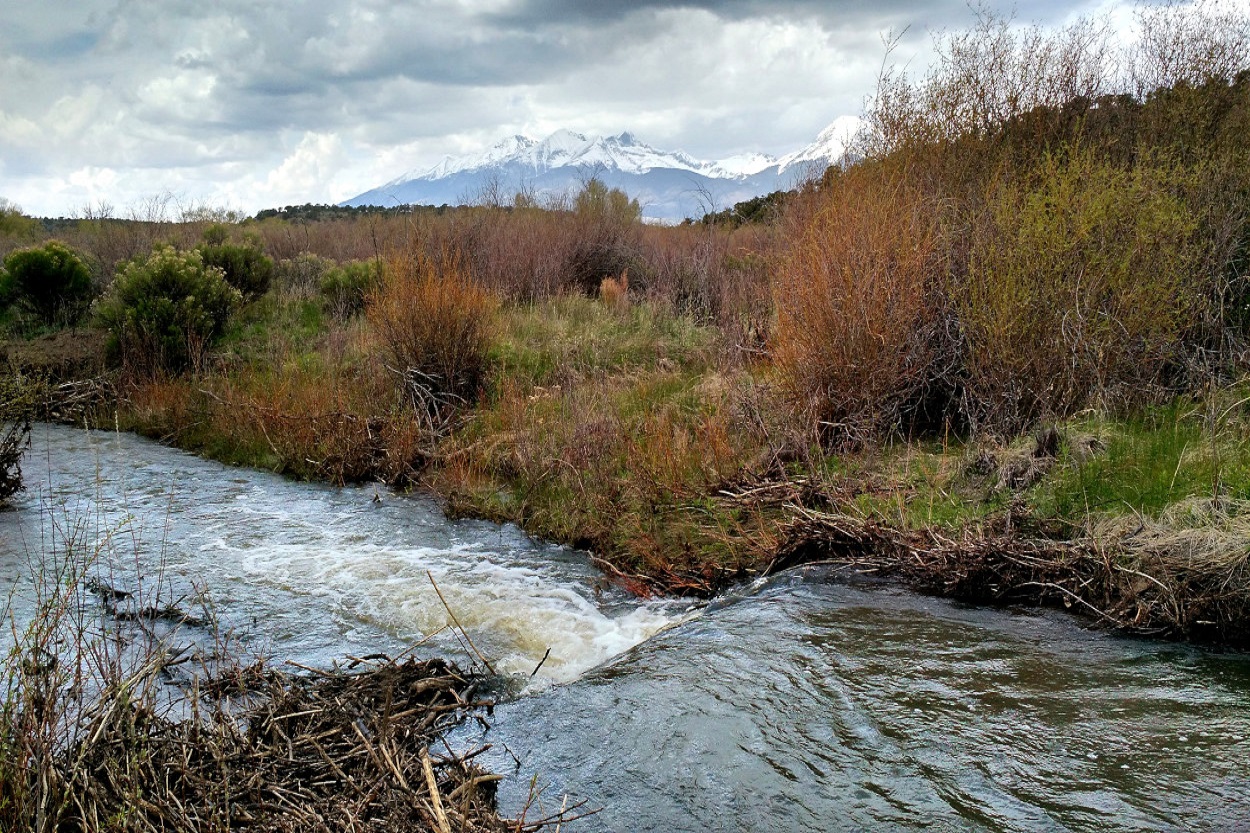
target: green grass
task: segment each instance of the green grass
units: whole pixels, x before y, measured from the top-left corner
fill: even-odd
[[[68,329],[78,329],[90,324],[90,318],[85,316],[81,323],[72,328],[61,324],[50,324],[22,310],[16,304],[4,309],[0,309],[0,339],[10,339],[16,341],[30,341]]]
[[[1250,387],[1245,384],[1215,393],[1203,401],[1186,399],[1119,418],[1093,412],[1058,426],[1062,440],[1058,456],[1035,484],[1014,490],[1000,483],[1002,466],[1029,457],[1037,440],[1025,434],[1007,447],[979,444],[901,441],[847,455],[830,456],[822,461],[818,472],[835,494],[846,496],[847,504],[866,518],[904,528],[936,527],[951,530],[974,526],[1021,502],[1038,522],[1061,521],[1065,526],[1082,527],[1107,516],[1130,514],[1156,518],[1173,505],[1193,497],[1219,497],[1250,501]],[[988,470],[973,463],[983,453],[989,459]]]
[[[509,307],[501,313],[501,335],[491,357],[499,375],[524,384],[543,386],[566,383],[584,376],[652,368],[705,366],[713,355],[720,333],[714,328],[697,324],[689,317],[670,314],[649,304],[637,304],[625,311],[616,311],[598,301],[579,296],[565,296],[542,305]]]
[[[979,523],[1005,507],[1010,495],[993,488],[992,478],[971,473],[969,463],[977,449],[958,440],[951,442],[900,441],[850,454],[830,456],[821,462],[820,474],[836,493],[851,494],[850,503],[863,517],[908,530],[935,527],[951,530]]]
[[[680,575],[688,588],[705,592],[712,576],[736,572],[759,556],[745,540],[722,532],[735,529],[742,520],[710,498],[715,485],[737,474],[760,450],[733,411],[733,403],[750,381],[744,377],[725,378],[712,363],[711,339],[698,327],[646,308],[618,315],[584,299],[565,299],[547,311],[515,310],[502,350],[525,361],[496,366],[496,392],[444,446],[447,463],[431,475],[435,489],[451,496],[456,511],[519,523],[538,536],[590,547],[628,573],[653,576]],[[577,371],[552,380],[541,368],[557,354],[576,355]],[[552,337],[544,349],[543,332]]]
[[[1072,426],[1073,434],[1084,433],[1104,437],[1105,449],[1082,460],[1068,443],[1059,468],[1033,495],[1032,504],[1038,514],[1078,522],[1089,516],[1126,513],[1155,516],[1174,503],[1192,497],[1250,498],[1250,439],[1245,404],[1227,401],[1238,392],[1229,391],[1202,405],[1186,400],[1150,410],[1130,419],[1114,421],[1094,416]]]
[[[220,346],[221,351],[231,354],[248,363],[267,363],[277,354],[307,354],[312,352],[317,342],[328,330],[329,319],[325,314],[320,300],[294,297],[271,292],[242,308],[230,320]]]

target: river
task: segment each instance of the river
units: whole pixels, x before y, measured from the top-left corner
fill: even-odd
[[[9,582],[19,619],[37,555],[66,534],[100,549],[96,571],[113,586],[132,589],[149,584],[188,606],[198,598],[243,643],[274,658],[322,666],[352,654],[401,651],[434,635],[417,650],[473,661],[472,651],[442,627],[448,619],[427,570],[479,650],[523,692],[480,724],[472,721],[450,739],[465,748],[488,742],[488,764],[508,776],[499,789],[504,812],[520,813],[535,784],[545,788],[528,813],[557,810],[565,796],[601,811],[566,828],[585,831],[987,830],[1250,830],[1250,656],[1109,636],[1061,613],[972,608],[883,586],[847,584],[819,568],[806,568],[744,588],[702,609],[679,602],[641,602],[605,585],[583,553],[533,541],[512,527],[445,519],[429,498],[392,495],[371,486],[337,489],[219,465],[134,437],[39,425],[25,468],[30,487],[0,519],[0,579]]]

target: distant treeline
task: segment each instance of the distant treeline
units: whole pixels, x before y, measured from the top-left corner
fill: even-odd
[[[255,220],[277,219],[295,222],[314,222],[352,218],[372,215],[391,216],[415,214],[419,213],[439,216],[456,207],[445,204],[438,206],[407,204],[392,206],[376,206],[372,205],[350,206],[306,203],[302,205],[265,209],[258,212],[255,216]]]
[[[737,203],[731,208],[705,214],[699,222],[705,225],[725,225],[736,227],[745,223],[761,223],[773,221],[779,217],[788,197],[795,192],[778,190],[770,193]]]

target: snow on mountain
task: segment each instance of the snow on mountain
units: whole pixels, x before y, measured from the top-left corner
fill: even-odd
[[[606,169],[638,174],[657,168],[698,171],[710,164],[700,162],[681,152],[664,152],[640,142],[629,132],[610,137],[588,136],[567,130],[559,130],[540,142],[518,134],[503,140],[484,153],[459,157],[449,156],[431,169],[409,173],[388,184],[397,184],[415,179],[436,180],[458,173],[510,166],[524,167],[535,174],[541,174],[557,168],[575,166]]]
[[[799,150],[780,158],[777,163],[780,171],[816,163],[826,166],[842,156],[860,125],[860,118],[853,116],[844,116],[837,119],[820,132],[815,142]]]
[[[471,202],[489,184],[565,194],[579,186],[587,176],[596,176],[612,187],[621,188],[642,203],[645,217],[668,222],[703,215],[711,199],[717,209],[776,190],[793,186],[796,175],[806,175],[806,168],[821,168],[836,161],[846,146],[854,120],[839,119],[823,131],[812,145],[777,159],[762,153],[748,153],[717,161],[698,160],[681,151],[660,151],[627,132],[602,138],[560,129],[541,141],[517,134],[502,140],[484,153],[457,157],[448,156],[432,168],[409,172],[384,185],[345,201],[343,205],[450,204]]]
[[[704,172],[714,176],[729,177],[728,178],[754,175],[778,165],[778,160],[771,156],[761,153],[747,153],[708,163]]]

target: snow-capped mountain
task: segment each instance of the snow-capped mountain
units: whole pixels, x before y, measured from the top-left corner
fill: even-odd
[[[601,138],[561,129],[540,141],[521,135],[509,136],[482,154],[447,158],[431,168],[409,172],[384,185],[347,200],[342,205],[463,204],[479,201],[488,191],[498,195],[524,190],[539,194],[573,192],[591,175],[636,197],[643,206],[644,218],[669,222],[699,216],[781,188],[789,188],[813,173],[817,175],[840,157],[851,134],[847,119],[840,119],[824,130],[813,144],[778,159],[761,153],[749,153],[717,161],[698,160],[681,151],[662,151],[640,141],[629,132]]]
[[[636,174],[659,168],[699,171],[708,164],[693,159],[681,152],[666,153],[639,142],[628,132],[609,137],[588,136],[567,130],[559,130],[540,142],[518,134],[502,140],[484,154],[447,158],[429,170],[409,172],[390,184],[395,184],[418,179],[430,180],[441,179],[455,174],[511,166],[523,167],[536,175],[563,167],[601,168]]]
[[[809,166],[814,163],[820,167],[821,173],[830,162],[838,159],[844,154],[860,124],[860,118],[853,116],[845,116],[837,119],[820,132],[815,142],[799,150],[782,157],[776,162],[781,170],[792,170],[800,166]]]

